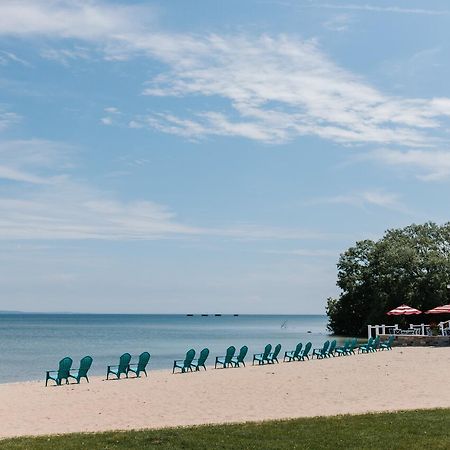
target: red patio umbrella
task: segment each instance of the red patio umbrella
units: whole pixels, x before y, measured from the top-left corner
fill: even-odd
[[[447,305],[439,306],[433,309],[426,311],[425,314],[450,314],[450,304]]]
[[[387,311],[387,315],[415,315],[423,313],[419,310],[411,307],[407,305],[403,304],[392,310],[388,312]]]

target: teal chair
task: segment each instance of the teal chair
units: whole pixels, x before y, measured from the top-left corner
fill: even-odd
[[[357,348],[358,342],[357,338],[354,338],[351,342],[350,346],[347,352],[348,355],[355,354],[355,349]]]
[[[195,349],[191,349],[187,351],[187,352],[184,360],[174,360],[173,371],[174,374],[176,368],[180,368],[182,373],[184,373],[188,371],[188,370],[192,370],[191,365],[193,360],[195,356]]]
[[[234,346],[230,346],[227,350],[225,356],[216,357],[215,363],[215,367],[216,369],[218,364],[222,365],[222,368],[224,368],[232,366],[232,360],[234,356],[236,349]]]
[[[295,349],[296,350],[287,351],[285,352],[283,360],[285,362],[290,362],[294,360],[294,361],[299,359],[299,356],[302,349],[302,343],[298,343]]]
[[[107,379],[108,381],[109,377],[110,374],[114,375],[118,380],[122,376],[120,375],[125,374],[126,378],[128,378],[129,365],[131,360],[131,356],[129,353],[125,353],[120,356],[119,363],[118,365],[111,365],[107,366]]]
[[[80,361],[80,365],[78,370],[70,370],[76,373],[72,374],[68,374],[70,378],[74,378],[77,382],[79,385],[82,378],[85,378],[89,384],[89,380],[87,375],[90,368],[94,359],[90,356],[84,356]]]
[[[268,363],[269,363],[273,364],[274,362],[279,363],[278,358],[278,356],[281,350],[281,344],[277,344],[275,347],[274,352],[270,353],[269,354],[267,359]]]
[[[335,340],[333,340],[330,345],[324,356],[327,357],[333,357],[335,356],[335,352],[337,341]]]
[[[128,373],[129,372],[131,372],[135,373],[136,377],[140,377],[140,373],[144,373],[147,378],[147,375],[146,368],[149,362],[151,356],[149,352],[144,352],[139,355],[139,358],[138,363],[134,363],[129,365]]]
[[[370,352],[375,352],[379,350],[380,342],[380,336],[376,336],[376,337],[373,342],[370,348],[369,349]]]
[[[372,345],[374,339],[371,337],[370,337],[367,342],[366,344],[363,344],[358,347],[358,353],[368,351],[368,350]]]
[[[46,381],[45,386],[47,386],[49,380],[55,381],[56,385],[61,385],[62,380],[66,380],[67,385],[70,374],[70,371],[73,361],[70,357],[65,357],[60,360],[58,370],[48,371],[46,373]],[[54,373],[57,375],[50,375]]]
[[[308,342],[305,346],[303,351],[299,354],[299,360],[304,361],[305,359],[305,358],[309,360],[309,354],[311,350],[312,346],[312,342]]]
[[[344,345],[336,348],[335,351],[335,355],[340,356],[344,356],[348,354],[348,351],[351,345],[351,340],[349,339],[344,341]]]
[[[210,352],[208,348],[205,348],[201,350],[198,360],[192,360],[191,367],[196,369],[195,370],[195,371],[199,371],[201,366],[202,367],[206,370],[206,368],[205,364]]]
[[[267,344],[265,347],[265,348],[263,353],[255,354],[253,356],[253,360],[252,364],[253,366],[256,360],[258,363],[258,365],[264,364],[269,361],[268,360],[269,355],[272,349],[272,345],[271,344]]]
[[[330,341],[328,340],[326,341],[325,341],[322,347],[323,348],[318,348],[313,350],[313,355],[312,353],[313,358],[315,355],[317,359],[321,359],[326,357],[328,350],[328,349],[330,345]]]
[[[394,341],[395,338],[394,335],[391,335],[388,339],[388,340],[383,343],[380,343],[380,350],[383,351],[386,349],[387,350],[392,350],[392,345]]]
[[[234,366],[235,367],[239,367],[241,363],[242,363],[245,368],[245,362],[244,360],[246,356],[248,351],[248,347],[245,345],[241,347],[241,348],[238,355],[233,357],[231,361]]]

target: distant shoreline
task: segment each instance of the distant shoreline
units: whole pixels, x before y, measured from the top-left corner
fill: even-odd
[[[147,312],[139,313],[133,313],[121,312],[117,313],[113,312],[46,312],[20,311],[10,311],[6,310],[4,311],[0,310],[0,315],[112,315],[143,316],[147,315],[156,316],[183,316],[206,317],[222,317],[245,316],[304,316],[325,317],[327,314],[313,313],[239,313],[151,313]]]

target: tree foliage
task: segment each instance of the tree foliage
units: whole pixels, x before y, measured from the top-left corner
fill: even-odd
[[[338,270],[337,284],[341,290],[340,298],[329,298],[327,304],[327,313],[329,317],[328,329],[336,334],[349,335],[362,335],[366,333],[367,325],[393,322],[385,313],[403,303],[424,311],[449,302],[447,295],[447,286],[450,282],[450,223],[441,226],[430,222],[422,225],[413,224],[402,229],[394,229],[386,231],[383,237],[377,241],[368,240],[360,241],[340,255],[337,266]]]

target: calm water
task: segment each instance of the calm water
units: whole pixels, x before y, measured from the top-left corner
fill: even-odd
[[[52,314],[0,314],[0,382],[4,382],[42,379],[46,370],[57,368],[58,360],[67,355],[73,358],[75,368],[81,356],[90,355],[95,359],[90,373],[100,375],[105,373],[106,364],[117,364],[119,355],[125,352],[135,355],[148,350],[151,354],[150,369],[171,368],[174,359],[182,358],[187,350],[192,347],[198,351],[207,345],[211,351],[209,363],[213,362],[216,355],[223,355],[226,348],[230,345],[234,345],[238,348],[244,344],[249,346],[249,354],[260,352],[266,343],[282,343],[282,351],[293,349],[297,343],[311,341],[315,347],[321,345],[326,338],[326,316],[301,315],[295,316],[261,316],[241,315],[237,317],[231,316],[188,317],[183,315],[90,315],[78,314],[74,315]]]

